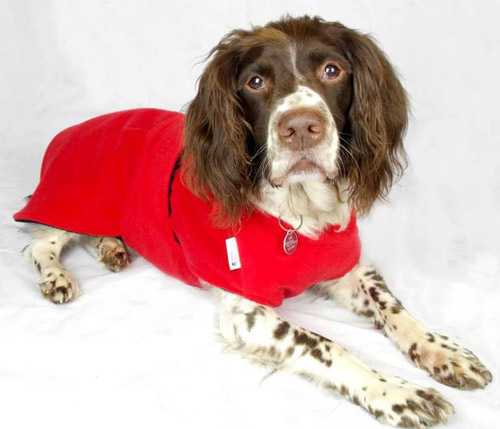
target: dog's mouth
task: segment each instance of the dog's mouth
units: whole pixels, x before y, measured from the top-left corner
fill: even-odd
[[[291,167],[288,172],[287,175],[296,174],[306,174],[321,171],[318,165],[312,161],[306,158],[302,158]]]
[[[291,183],[306,181],[318,181],[322,182],[326,180],[335,180],[338,174],[338,169],[328,170],[320,164],[303,155],[300,159],[290,164],[292,165],[286,170],[286,172],[278,177],[271,180],[272,185],[277,186],[281,186],[286,183],[284,182]]]

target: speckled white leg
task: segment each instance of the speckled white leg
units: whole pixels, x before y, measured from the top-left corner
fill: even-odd
[[[310,291],[317,294],[336,301],[341,305],[359,315],[372,319],[376,327],[380,329],[419,367],[426,370],[438,381],[449,386],[464,389],[472,389],[483,388],[492,381],[492,375],[472,352],[451,341],[445,336],[432,332],[406,311],[399,300],[395,298],[388,288],[384,280],[373,266],[358,266],[340,280],[324,282],[313,286]]]
[[[24,253],[28,260],[33,263],[40,273],[42,278],[39,284],[42,295],[55,303],[60,304],[68,302],[75,298],[79,292],[78,285],[69,273],[59,261],[60,254],[63,247],[71,241],[76,235],[70,232],[44,226],[39,226],[32,230],[33,238],[32,243],[25,248]]]
[[[371,369],[341,346],[332,341],[282,320],[271,308],[257,304],[239,296],[214,288],[219,304],[219,332],[223,339],[235,350],[241,353],[246,357],[276,369],[303,376],[325,388],[330,389],[346,397],[369,412],[380,421],[402,427],[425,427],[445,422],[453,412],[453,407],[434,390],[421,388],[396,377],[382,375]]]

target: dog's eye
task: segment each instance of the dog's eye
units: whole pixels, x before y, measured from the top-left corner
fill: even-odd
[[[248,86],[253,89],[256,90],[264,89],[266,86],[264,80],[259,76],[253,76],[248,82]]]
[[[333,64],[327,64],[324,69],[323,74],[323,78],[328,79],[334,79],[339,76],[340,72],[339,68]]]

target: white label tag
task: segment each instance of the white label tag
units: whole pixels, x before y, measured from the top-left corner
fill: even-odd
[[[236,238],[234,237],[230,237],[232,238],[226,239],[226,245],[228,261],[230,270],[234,270],[239,269],[241,268],[241,264],[237,245]]]

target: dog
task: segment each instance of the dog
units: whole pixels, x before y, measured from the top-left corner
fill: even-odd
[[[362,264],[355,216],[367,214],[374,203],[385,196],[405,168],[403,137],[407,126],[408,106],[406,94],[388,58],[370,37],[337,23],[306,16],[298,18],[285,17],[262,27],[229,32],[209,54],[209,62],[200,79],[197,94],[184,115],[152,109],[138,109],[104,116],[66,130],[54,139],[44,159],[40,184],[25,208],[14,219],[37,223],[25,254],[41,273],[40,289],[54,303],[67,303],[79,295],[77,283],[59,261],[61,250],[71,241],[82,239],[94,246],[101,264],[115,272],[129,264],[129,246],[167,272],[191,284],[211,290],[219,305],[219,333],[226,342],[249,358],[273,368],[300,375],[351,400],[384,423],[402,427],[427,427],[448,421],[455,409],[437,392],[373,370],[335,342],[281,319],[274,310],[284,299],[307,290],[371,320],[415,364],[443,384],[462,389],[485,388],[493,376],[473,353],[429,329],[407,312],[401,302],[392,294],[376,267]]]

